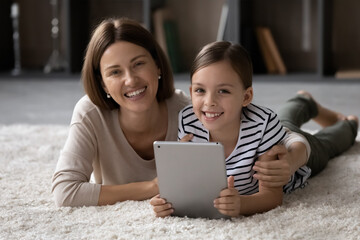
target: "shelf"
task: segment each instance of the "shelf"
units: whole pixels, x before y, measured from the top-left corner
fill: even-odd
[[[253,59],[255,76],[259,74],[266,74],[266,70],[262,56],[254,32],[254,28],[258,26],[265,26],[271,29],[275,40],[290,75],[287,79],[297,79],[297,72],[309,72],[314,73],[303,77],[313,79],[313,77],[320,79],[328,77],[333,78],[337,70],[348,69],[360,69],[360,25],[359,16],[357,11],[360,7],[360,2],[355,0],[344,1],[338,0],[296,0],[292,1],[282,0],[228,0],[231,9],[229,19],[232,19],[231,27],[228,32],[234,32],[238,35],[228,34],[229,40],[240,42],[250,53]],[[268,79],[273,79],[273,76],[269,76]],[[278,76],[274,78],[282,78],[282,76]]]
[[[217,1],[201,0],[92,0],[60,1],[61,49],[70,65],[67,73],[79,73],[82,67],[83,55],[93,29],[103,18],[113,16],[117,17],[126,16],[142,22],[149,30],[153,31],[152,20],[152,13],[160,7],[169,7],[178,26],[181,52],[185,66],[185,72],[189,69],[193,59],[202,46],[216,40],[217,32],[223,4],[228,4],[229,10],[224,39],[229,41],[241,43],[250,52],[254,66],[254,79],[264,79],[264,81],[296,81],[300,80],[319,81],[326,79],[335,79],[336,70],[360,69],[360,16],[357,11],[360,7],[360,1],[356,0],[255,0],[221,0]],[[17,0],[21,7],[21,60],[25,69],[41,69],[48,59],[51,52],[51,38],[50,34],[51,26],[51,9],[48,1],[35,5],[26,0]],[[265,26],[270,28],[282,58],[286,65],[288,74],[284,76],[278,75],[268,75],[254,33],[255,26]],[[0,71],[12,70],[9,64],[14,59],[12,42],[11,21],[9,17],[11,0],[1,1],[1,23],[6,36],[0,40],[3,54],[0,58]],[[34,35],[34,26],[40,29],[39,34]]]
[[[119,1],[109,0],[95,0],[91,1],[85,0],[75,0],[77,1],[65,0],[65,10],[67,13],[67,54],[70,68],[69,72],[80,72],[82,67],[83,56],[93,30],[103,19],[110,17],[128,17],[136,20],[144,24],[149,30],[151,26],[151,18],[150,14],[151,4],[151,0],[123,0]]]

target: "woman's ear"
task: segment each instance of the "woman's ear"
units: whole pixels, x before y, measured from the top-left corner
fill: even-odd
[[[109,93],[108,89],[107,88],[102,80],[100,80],[102,88],[104,89],[105,93]]]
[[[191,84],[189,88],[190,98],[192,98],[192,88]]]
[[[253,98],[253,89],[254,88],[250,87],[246,89],[244,94],[243,105],[242,103],[243,107],[245,107],[251,103]]]

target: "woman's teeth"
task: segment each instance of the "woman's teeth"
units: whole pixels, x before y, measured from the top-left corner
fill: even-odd
[[[129,97],[134,97],[140,94],[145,91],[146,88],[143,88],[129,93],[126,93],[126,96]]]

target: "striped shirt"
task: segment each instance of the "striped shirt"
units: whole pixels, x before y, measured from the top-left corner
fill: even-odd
[[[239,134],[236,146],[232,153],[226,159],[227,176],[234,176],[234,185],[240,195],[249,195],[258,192],[258,180],[253,177],[254,172],[252,168],[258,157],[267,151],[273,146],[279,143],[286,138],[287,134],[280,122],[277,116],[272,110],[252,104],[250,104],[242,109],[240,121],[241,121]],[[209,132],[198,119],[193,111],[192,105],[189,105],[179,112],[179,117],[178,140],[190,133],[194,135],[192,142],[209,142],[210,137]],[[307,178],[301,177],[305,174],[300,174],[296,172],[291,178],[288,184],[284,188],[284,192],[289,192],[300,186],[304,185]],[[298,169],[302,172],[307,173],[307,170]]]

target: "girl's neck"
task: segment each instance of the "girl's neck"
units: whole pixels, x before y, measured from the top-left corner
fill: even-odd
[[[240,128],[240,120],[239,123],[235,125],[237,126],[228,127],[224,129],[217,131],[213,131],[209,132],[210,136],[210,141],[213,142],[219,142],[224,146],[225,156],[226,158],[232,153],[236,146],[238,140]]]

